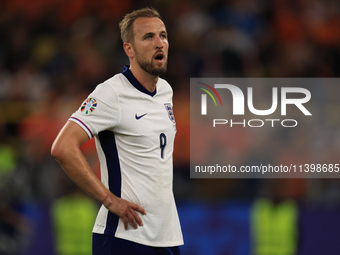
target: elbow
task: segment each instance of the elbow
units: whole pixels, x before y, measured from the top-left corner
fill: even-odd
[[[58,161],[62,159],[64,152],[63,147],[65,146],[62,146],[56,139],[52,145],[51,150],[51,156],[55,158]]]
[[[80,148],[71,141],[67,140],[68,139],[63,139],[59,137],[59,138],[56,139],[52,145],[51,150],[51,156],[55,158],[59,163],[60,164],[71,161],[70,160],[70,158],[74,158],[80,151]]]
[[[55,158],[56,159],[57,159],[60,153],[60,149],[58,147],[56,143],[56,141],[54,141],[53,145],[52,143],[51,152],[51,156]]]

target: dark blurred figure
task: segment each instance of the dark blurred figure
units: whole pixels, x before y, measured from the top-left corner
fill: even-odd
[[[28,236],[30,233],[30,223],[28,218],[22,212],[24,206],[22,198],[26,187],[26,177],[25,172],[21,171],[18,166],[19,166],[16,153],[7,136],[8,132],[5,124],[0,122],[0,254],[5,255],[9,255],[18,254],[26,248],[28,244]]]

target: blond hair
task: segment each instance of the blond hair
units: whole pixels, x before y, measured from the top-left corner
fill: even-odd
[[[124,43],[127,42],[133,43],[134,34],[133,33],[133,22],[138,18],[145,17],[149,18],[153,18],[155,17],[161,19],[161,17],[159,13],[153,8],[148,7],[146,8],[139,9],[125,15],[121,22],[120,21],[119,26],[121,34],[121,38]]]

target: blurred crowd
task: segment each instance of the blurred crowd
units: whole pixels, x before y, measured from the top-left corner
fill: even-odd
[[[82,0],[36,0],[32,1],[18,0],[0,0],[0,217],[0,254],[18,254],[20,248],[30,241],[24,236],[35,228],[29,217],[32,204],[52,204],[67,195],[77,193],[87,196],[72,185],[50,154],[50,148],[59,130],[97,84],[122,71],[128,60],[122,48],[118,24],[124,14],[136,8],[151,6],[160,12],[168,30],[170,46],[168,70],[164,77],[172,85],[174,92],[174,110],[177,126],[174,160],[174,189],[177,200],[205,199],[216,200],[234,199],[253,200],[261,194],[277,196],[281,199],[291,198],[298,202],[309,202],[315,204],[339,205],[340,199],[340,184],[337,179],[285,180],[280,181],[280,194],[274,194],[275,180],[224,179],[214,180],[192,180],[189,176],[190,155],[189,124],[190,118],[189,86],[191,77],[340,77],[340,2],[336,0],[144,0],[104,0],[100,1]],[[317,105],[328,109],[329,115],[324,117],[328,127],[321,137],[314,137],[316,132],[309,132],[308,136],[292,135],[288,132],[280,134],[279,141],[285,141],[280,156],[279,162],[295,161],[297,165],[304,161],[303,155],[295,152],[303,150],[309,139],[315,139],[313,153],[321,158],[338,159],[340,146],[339,117],[338,113],[340,89],[334,85],[317,96]],[[246,147],[236,142],[255,139],[253,133],[236,133],[231,152],[235,157],[246,152]],[[99,175],[99,167],[94,145],[91,140],[82,148],[95,172]],[[265,137],[257,143],[259,155],[248,155],[244,162],[261,161],[261,152],[267,152]]]

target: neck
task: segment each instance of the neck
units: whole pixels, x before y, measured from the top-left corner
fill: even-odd
[[[146,72],[142,69],[140,67],[138,64],[132,62],[131,64],[130,62],[130,70],[134,76],[146,89],[152,93],[155,91],[159,76],[153,76]]]

